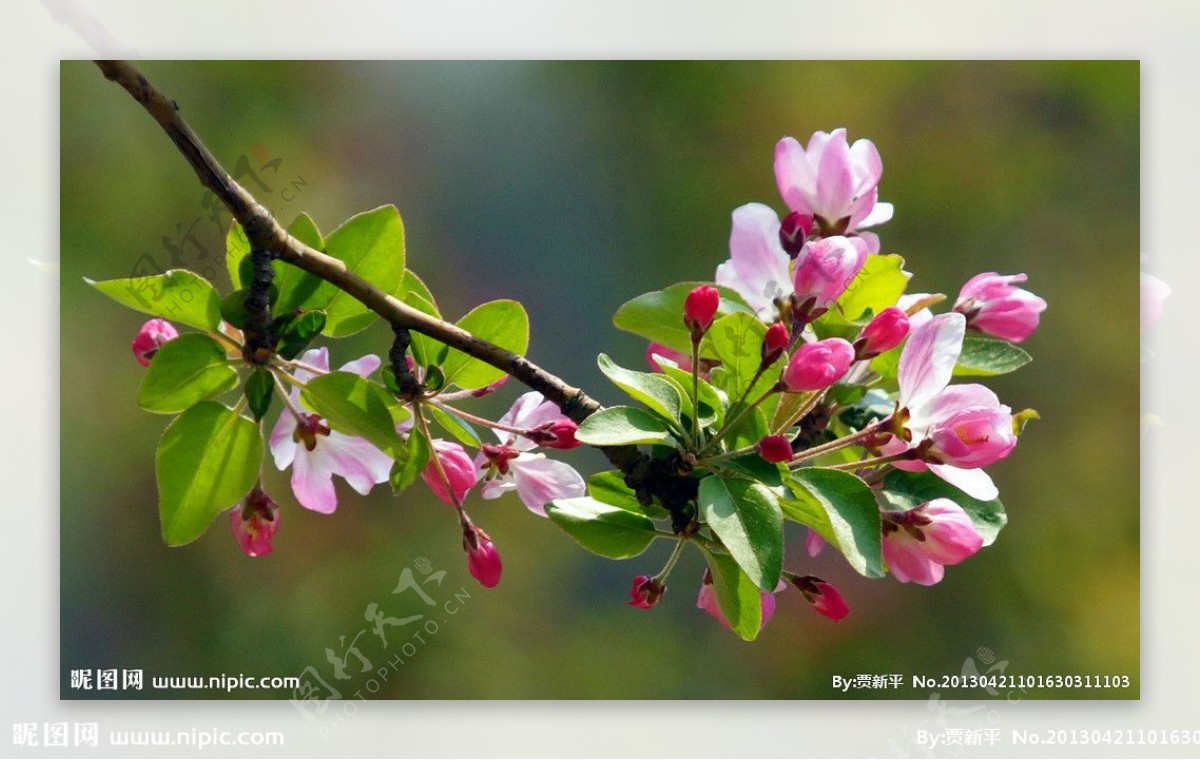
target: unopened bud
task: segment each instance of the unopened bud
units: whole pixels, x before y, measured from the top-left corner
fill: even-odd
[[[780,463],[789,461],[793,455],[791,444],[787,437],[780,435],[773,435],[762,438],[758,444],[758,450],[763,459],[771,463]]]
[[[685,302],[684,322],[691,332],[693,339],[697,341],[711,327],[720,304],[720,293],[716,288],[710,285],[702,285],[692,290],[688,295]]]
[[[541,446],[554,449],[567,450],[575,448],[580,445],[575,436],[578,426],[575,422],[566,417],[550,420],[529,431],[524,436]]]
[[[501,558],[494,544],[485,532],[473,525],[469,524],[464,528],[463,537],[463,547],[468,556],[468,569],[471,575],[486,588],[495,587],[500,581],[502,570]]]
[[[766,368],[778,360],[788,345],[790,338],[788,331],[784,324],[777,322],[769,326],[764,337],[761,349],[761,367]]]
[[[901,308],[893,306],[883,310],[863,329],[855,345],[858,349],[858,358],[863,359],[876,356],[898,346],[908,334],[910,325],[908,316]]]
[[[666,590],[666,586],[657,580],[648,576],[639,575],[634,580],[631,592],[631,600],[628,605],[643,609],[650,609],[657,604]]]
[[[791,258],[795,259],[805,244],[807,237],[811,234],[815,219],[810,215],[801,214],[797,212],[791,212],[782,221],[779,233],[781,245]]]

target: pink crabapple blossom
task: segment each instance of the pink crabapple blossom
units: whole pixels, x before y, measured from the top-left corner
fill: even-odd
[[[729,245],[731,258],[717,267],[715,278],[716,283],[736,291],[762,320],[772,320],[779,314],[776,300],[785,301],[792,293],[791,258],[781,245],[779,236],[780,222],[774,209],[759,203],[750,203],[735,209],[732,214],[732,228]]]
[[[806,147],[790,136],[777,142],[774,158],[775,177],[782,198],[791,211],[803,215],[816,217],[826,234],[840,234],[857,231],[886,222],[893,216],[892,204],[878,202],[878,185],[883,171],[882,162],[874,143],[862,138],[849,145],[845,128],[839,128],[830,133],[818,131],[811,136]],[[872,252],[878,251],[878,239],[867,232],[864,237]]]
[[[1010,408],[1001,404],[992,391],[979,384],[948,385],[962,349],[966,320],[962,314],[952,312],[934,317],[911,334],[901,354],[898,373],[899,405],[908,415],[905,425],[912,438],[906,442],[894,436],[881,449],[882,454],[891,455],[916,448],[929,439],[926,461],[897,461],[892,463],[896,468],[911,471],[929,470],[974,498],[990,501],[998,496],[998,491],[988,475],[979,468],[1008,455],[1015,445]]]
[[[706,568],[698,594],[696,607],[705,611],[727,629],[732,628],[720,607],[716,595],[711,571]],[[773,617],[776,609],[776,601],[775,594],[786,589],[786,583],[781,580],[776,587],[773,592],[760,591],[761,605],[761,617],[759,631],[763,630]]]
[[[545,517],[545,505],[553,500],[585,496],[587,488],[581,475],[569,465],[534,452],[538,444],[529,438],[497,429],[495,432],[501,443],[497,445],[485,444],[474,463],[485,479],[480,493],[484,499],[494,499],[514,489],[528,510]],[[564,419],[560,409],[537,392],[531,391],[519,397],[510,409],[498,422],[505,427],[526,430],[538,429],[543,425]]]
[[[856,354],[850,343],[837,337],[814,342],[803,344],[794,352],[781,378],[781,383],[788,392],[813,391],[822,390],[832,385],[846,373]]]
[[[138,363],[143,367],[148,367],[152,358],[163,345],[179,336],[177,329],[171,323],[159,318],[155,318],[144,323],[131,344],[131,349]]]
[[[337,509],[337,497],[333,481],[333,475],[341,476],[357,492],[366,496],[376,484],[387,481],[392,465],[392,458],[364,439],[331,430],[320,416],[306,411],[301,406],[299,388],[294,387],[290,395],[290,407],[294,412],[286,410],[281,414],[270,436],[270,448],[277,469],[282,470],[292,467],[291,485],[298,502],[307,509],[327,514]],[[366,377],[380,367],[379,357],[367,355],[341,366],[340,370]],[[322,371],[328,371],[328,349],[324,347],[307,351],[300,357],[300,363]],[[312,378],[314,374],[301,366],[293,372],[296,380],[303,384]]]
[[[815,318],[830,308],[844,293],[865,264],[868,254],[866,246],[861,239],[833,236],[808,242],[796,258],[793,285],[795,300],[798,307],[809,309],[809,318]]]
[[[478,479],[478,474],[474,463],[463,447],[456,442],[433,439],[430,459],[422,471],[421,477],[438,499],[450,506],[461,506],[470,490],[474,487]]]
[[[243,500],[229,512],[232,532],[237,543],[244,553],[250,557],[260,557],[271,553],[272,549],[271,542],[279,527],[278,506],[260,487],[256,486]]]
[[[667,588],[660,580],[643,575],[639,575],[634,579],[630,594],[629,606],[641,609],[650,609],[658,604]]]
[[[934,585],[942,580],[945,565],[958,564],[978,551],[983,546],[983,539],[964,510],[950,499],[938,498],[904,512],[884,512],[883,517],[883,556],[893,576],[900,582],[914,582],[921,585]]]
[[[967,326],[989,335],[1013,342],[1021,342],[1030,336],[1037,328],[1041,312],[1048,306],[1043,299],[1012,284],[1025,282],[1028,277],[1024,274],[1003,276],[993,272],[987,272],[974,276],[964,285],[953,309],[967,317]]]

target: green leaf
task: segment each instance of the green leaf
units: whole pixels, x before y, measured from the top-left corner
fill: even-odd
[[[706,335],[701,346],[701,355],[721,360],[721,366],[710,373],[711,381],[726,392],[732,400],[746,395],[747,402],[752,402],[768,389],[777,381],[785,363],[780,361],[763,373],[747,394],[746,391],[761,365],[761,348],[767,327],[753,315],[746,313],[736,313],[718,319]]]
[[[594,446],[615,446],[633,444],[656,444],[674,445],[674,439],[665,422],[648,412],[639,408],[618,406],[604,409],[586,418],[576,433],[576,439],[582,443]]]
[[[680,420],[682,400],[679,392],[673,384],[662,375],[639,372],[620,367],[605,354],[601,353],[598,357],[598,368],[615,384],[635,400],[643,403],[670,425],[677,426]]]
[[[421,474],[428,462],[431,455],[431,446],[420,430],[415,427],[410,430],[408,439],[403,448],[398,451],[399,455],[391,471],[389,478],[394,494],[399,494],[412,485]]]
[[[256,421],[261,420],[269,410],[275,389],[275,383],[269,370],[260,366],[247,379],[244,390],[248,405]]]
[[[432,420],[459,442],[473,448],[478,448],[482,445],[479,435],[471,425],[453,413],[449,413],[434,405],[423,405],[423,410],[429,414]]]
[[[835,309],[848,322],[857,323],[868,313],[874,315],[896,303],[905,290],[911,274],[903,270],[904,260],[901,256],[893,254],[870,254],[862,269],[839,300]]]
[[[395,427],[390,409],[391,396],[384,387],[350,372],[338,371],[315,377],[307,382],[301,394],[302,401],[327,421],[331,428],[343,433],[364,438],[392,457],[398,458],[404,445]]]
[[[687,296],[693,289],[705,283],[686,282],[673,285],[663,290],[643,294],[622,305],[614,315],[613,322],[617,328],[685,353],[691,353],[691,338],[689,330],[683,324],[684,307]],[[717,314],[724,315],[739,311],[746,312],[750,311],[741,296],[731,289],[716,285],[721,295],[721,301]]]
[[[604,503],[632,512],[642,514],[652,519],[666,519],[670,514],[658,504],[644,505],[639,502],[634,491],[625,484],[623,474],[615,469],[594,474],[587,481],[588,494],[593,498]]]
[[[251,283],[252,273],[250,265],[250,244],[240,223],[233,220],[226,236],[226,265],[234,290],[243,289]]]
[[[991,376],[1009,373],[1022,367],[1032,361],[1032,357],[1023,349],[1007,341],[977,336],[968,336],[964,339],[962,352],[953,372],[954,376]]]
[[[794,498],[785,498],[780,501],[784,513],[788,518],[814,529],[843,554],[854,570],[867,577],[875,578],[884,576],[881,548],[881,525],[878,506],[871,490],[862,480],[851,474],[837,470],[817,468],[802,468],[793,472],[786,483]]]
[[[705,428],[718,428],[724,424],[725,414],[729,402],[726,395],[701,377],[698,382],[700,409],[699,424]],[[680,369],[668,360],[660,358],[660,363],[664,376],[672,381],[681,397],[683,414],[690,418],[693,414],[691,397],[692,389],[692,372]]]
[[[273,323],[278,339],[276,350],[280,357],[288,360],[293,359],[300,355],[314,338],[324,329],[327,319],[324,311],[316,310],[302,313],[298,316],[280,316]]]
[[[1007,522],[1004,506],[999,500],[981,501],[970,496],[928,471],[917,473],[894,470],[884,477],[882,495],[892,509],[907,510],[937,498],[947,498],[964,509],[983,538],[985,546],[992,544]]]
[[[726,460],[714,465],[716,469],[727,474],[731,474],[759,482],[770,487],[777,487],[783,484],[780,465],[768,462],[756,453],[750,453],[731,460]]]
[[[237,385],[237,371],[229,364],[224,347],[210,336],[194,333],[182,335],[164,344],[155,354],[139,388],[138,405],[145,410],[158,413],[177,413]]]
[[[733,558],[727,555],[704,551],[712,577],[714,590],[718,605],[733,631],[743,640],[752,641],[757,637],[762,626],[761,591],[739,566]]]
[[[476,307],[455,324],[479,339],[487,341],[515,354],[524,354],[528,348],[529,338],[529,320],[524,308],[520,303],[510,300],[497,300]],[[455,349],[450,348],[442,365],[447,382],[468,390],[482,388],[498,380],[505,375],[504,371]]]
[[[379,290],[390,293],[396,290],[404,277],[405,257],[404,229],[398,211],[394,206],[389,205],[353,216],[330,234],[325,241],[325,253],[344,262],[348,270],[369,282]],[[348,293],[324,283],[308,300],[309,307],[324,309],[328,317],[324,332],[331,337],[344,337],[367,327],[378,317],[371,310]],[[329,299],[324,301],[324,294],[330,291]]]
[[[233,506],[247,494],[257,479],[263,453],[263,443],[257,425],[221,404],[213,402],[201,402],[180,415],[165,430],[156,451],[156,477],[163,539],[171,546],[185,545],[199,537],[216,517]]]
[[[721,540],[737,563],[760,589],[772,592],[777,584],[782,570],[783,550],[782,515],[774,494],[762,484],[745,480],[712,475],[700,481],[698,504],[701,517]]]
[[[204,330],[216,331],[220,323],[220,298],[217,292],[207,280],[188,270],[174,269],[161,274],[142,277],[95,281],[85,278],[85,282],[118,303],[140,312]]]
[[[306,311],[325,306],[332,296],[334,289],[319,278],[291,264],[275,259],[272,263],[274,271],[273,285],[277,290],[277,296],[272,298],[272,315],[279,316],[293,314],[297,311]],[[226,237],[226,263],[234,290],[247,288],[252,278],[249,243],[240,224],[234,220]],[[300,242],[319,251],[324,251],[324,241],[314,221],[306,214],[302,213],[287,228],[288,234]],[[319,306],[311,302],[315,297],[321,300]]]
[[[869,367],[874,372],[883,378],[889,380],[895,380],[898,376],[898,368],[902,347],[897,347],[883,353],[871,360]]]
[[[626,559],[642,554],[656,536],[654,524],[645,516],[587,497],[554,500],[546,505],[546,513],[554,522],[584,548],[599,555],[613,559]]]

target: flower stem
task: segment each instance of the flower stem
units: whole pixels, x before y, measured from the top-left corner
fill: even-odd
[[[665,581],[677,563],[682,553],[684,545],[688,539],[684,537],[679,537],[676,545],[673,551],[662,570],[655,576],[654,580],[660,583]]]
[[[702,467],[723,461],[737,458],[749,454],[757,452],[757,444],[753,444],[742,448],[697,460],[696,467]]]
[[[808,449],[800,453],[789,461],[789,466],[794,466],[806,461],[854,444],[878,431],[891,421],[891,416],[882,420],[879,420],[866,426],[861,430],[826,443]]]
[[[805,401],[799,410],[775,430],[771,432],[776,435],[782,434],[810,413],[824,397],[828,390],[828,388],[816,392]]]
[[[412,403],[413,414],[420,431],[430,443],[430,454],[431,460],[440,479],[445,486],[448,493],[459,516],[460,522],[465,531],[472,524],[463,507],[462,503],[455,490],[432,443],[433,439],[430,433],[428,423],[423,414],[420,407],[420,403],[416,399]]]
[[[286,388],[278,375],[275,371],[268,370],[282,399],[284,405],[296,420],[298,424],[303,420],[301,413],[295,406],[290,398]],[[292,379],[290,375],[285,374],[284,376]]]
[[[511,433],[515,435],[527,436],[531,430],[518,428],[487,419],[446,404],[442,399],[435,399],[431,402],[439,408],[465,420],[471,422],[493,429]]]
[[[691,369],[692,379],[692,438],[696,446],[700,445],[699,404],[699,356],[700,336],[692,335],[692,365]]]
[[[891,455],[864,460],[857,462],[830,465],[829,469],[848,470],[877,467],[897,461],[910,460],[915,459],[915,450],[906,450],[906,451]]]
[[[776,384],[767,389],[762,395],[751,404],[746,407],[731,420],[727,420],[725,424],[698,454],[702,456],[708,451],[716,446],[723,438],[727,434],[750,413],[767,399],[779,391],[779,386]]]

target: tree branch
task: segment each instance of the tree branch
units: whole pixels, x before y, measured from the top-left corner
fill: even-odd
[[[216,195],[242,227],[253,250],[270,251],[271,255],[331,283],[358,300],[398,329],[408,329],[429,336],[507,373],[556,404],[566,416],[578,423],[603,407],[581,390],[570,385],[522,356],[480,339],[452,324],[428,315],[407,305],[348,270],[343,262],[314,249],[291,237],[266,208],[232,178],[181,117],[177,103],[165,97],[134,67],[126,61],[95,61],[104,76],[122,86],[161,126],[196,173],[201,183]],[[634,446],[600,448],[612,464],[636,479],[637,466],[647,458]]]

